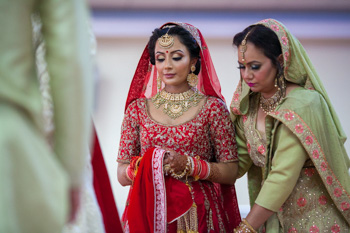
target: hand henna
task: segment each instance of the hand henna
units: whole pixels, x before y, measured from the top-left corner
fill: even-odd
[[[210,182],[215,182],[219,180],[222,175],[218,167],[215,163],[209,163],[210,167],[210,172],[209,176],[207,180],[212,181]]]
[[[167,153],[164,158],[164,165],[169,164],[171,169],[173,169],[175,173],[183,172],[186,167],[187,161],[187,156],[186,156],[179,154],[173,150],[169,149],[165,149],[167,150],[166,154]]]

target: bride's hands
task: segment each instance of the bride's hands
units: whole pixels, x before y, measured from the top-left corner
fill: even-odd
[[[178,173],[176,174],[183,172],[186,168],[187,160],[187,156],[182,155],[178,153],[171,149],[165,149],[166,151],[163,162],[165,170],[165,172],[168,172],[168,175],[171,169],[173,169],[174,173]]]

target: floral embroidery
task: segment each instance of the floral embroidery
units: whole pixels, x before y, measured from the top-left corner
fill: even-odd
[[[248,152],[254,164],[259,167],[263,167],[265,163],[267,150],[266,147],[266,139],[256,130],[255,125],[256,120],[259,101],[259,98],[254,98],[251,103],[249,107],[249,110],[247,116],[247,120],[243,121],[244,126],[244,130],[247,141],[249,144],[249,146],[247,145]]]
[[[251,147],[249,143],[247,143],[247,150],[249,154],[251,150]]]
[[[264,154],[265,152],[265,147],[262,145],[261,145],[258,147],[258,151],[260,154]]]
[[[350,204],[347,202],[342,202],[341,205],[342,210],[345,211],[350,209]]]
[[[312,136],[307,136],[305,140],[305,141],[307,145],[311,145],[313,143],[313,139]]]
[[[329,176],[328,175],[326,179],[328,184],[331,185],[332,185],[333,181],[333,177]]]
[[[239,101],[239,93],[235,93],[234,96],[234,100],[235,102]]]
[[[339,233],[340,231],[340,226],[338,224],[334,224],[331,229],[332,233]]]
[[[288,38],[285,36],[284,35],[281,39],[283,44],[286,45],[288,44]]]
[[[302,197],[303,198],[299,198],[297,201],[298,206],[303,207],[307,204],[307,203],[306,199]]]
[[[294,227],[293,227],[289,229],[288,232],[289,233],[297,233],[297,229]]]
[[[166,199],[164,182],[163,167],[162,165],[164,150],[158,148],[154,150],[152,158],[152,167],[154,179],[155,197],[154,209],[155,211],[154,216],[155,214],[154,232],[159,232],[159,233],[167,231],[166,230],[166,214],[165,216],[166,205],[165,207]]]
[[[294,119],[294,114],[290,112],[288,114],[287,112],[284,116],[286,120],[290,121]]]
[[[243,115],[242,119],[243,117],[243,123],[245,123],[246,122],[248,118],[247,115]]]
[[[334,191],[334,195],[337,197],[340,197],[342,194],[342,190],[340,188],[336,188]]]
[[[279,31],[279,27],[277,25],[273,24],[272,26],[271,24],[271,29],[277,32]]]
[[[319,200],[318,200],[320,205],[324,205],[327,204],[327,197],[325,195],[321,195],[319,198]]]
[[[305,175],[307,175],[309,177],[313,176],[315,172],[314,168],[306,168],[305,171]]]
[[[201,40],[199,35],[198,30],[197,28],[191,25],[184,23],[178,22],[174,22],[184,28],[191,33],[191,34],[197,42],[201,48],[202,45]]]
[[[327,165],[325,162],[322,162],[321,165],[321,169],[322,171],[326,171],[328,166]]]
[[[319,232],[319,228],[315,225],[312,225],[309,230],[310,233],[318,233]]]
[[[284,59],[287,61],[289,59],[289,55],[290,55],[288,51],[287,50],[284,54]]]
[[[319,151],[318,150],[314,150],[312,154],[315,159],[318,159],[319,157]]]
[[[304,129],[303,131],[303,126],[301,124],[297,124],[295,127],[296,132],[300,134],[303,133]]]
[[[240,115],[241,114],[239,110],[235,107],[233,107],[232,110],[233,113],[237,115]]]

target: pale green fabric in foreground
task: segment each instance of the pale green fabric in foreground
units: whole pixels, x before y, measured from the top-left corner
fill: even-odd
[[[240,177],[248,171],[248,182],[251,205],[255,203],[277,213],[265,223],[266,232],[338,232],[350,232],[350,177],[349,173],[350,161],[344,147],[346,138],[338,119],[325,90],[305,51],[299,41],[289,33],[285,26],[276,20],[268,19],[257,23],[263,25],[273,30],[280,40],[284,61],[284,75],[287,80],[302,86],[291,91],[277,108],[275,112],[269,113],[266,119],[266,126],[265,135],[260,135],[255,126],[259,94],[250,92],[249,87],[241,80],[235,92],[231,105],[231,115],[236,127],[238,151],[240,160]]]
[[[0,233],[22,233],[61,232],[68,217],[69,205],[69,188],[80,186],[85,154],[90,132],[89,126],[92,101],[92,73],[90,63],[90,55],[89,38],[87,26],[88,12],[84,1],[76,0],[72,1],[66,0],[0,0],[0,22],[1,26],[0,49],[0,191]],[[41,18],[43,26],[42,34],[46,44],[46,59],[51,80],[50,85],[54,110],[54,117],[55,133],[53,138],[54,146],[52,150],[47,141],[43,130],[42,103],[35,63],[35,49],[32,42],[32,30],[31,17],[34,12]]]

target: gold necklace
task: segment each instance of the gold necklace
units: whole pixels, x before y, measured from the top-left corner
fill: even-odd
[[[194,106],[197,106],[200,101],[204,96],[203,94],[199,92],[196,88],[192,88],[185,92],[176,94],[167,92],[164,89],[151,98],[152,101],[157,109],[162,105],[163,105],[163,112],[169,116],[170,118],[175,119],[179,117],[185,112],[189,109]]]
[[[279,89],[272,97],[265,99],[261,94],[260,97],[260,107],[263,111],[266,115],[267,114],[274,110],[281,101],[283,97],[283,94],[281,90]]]

